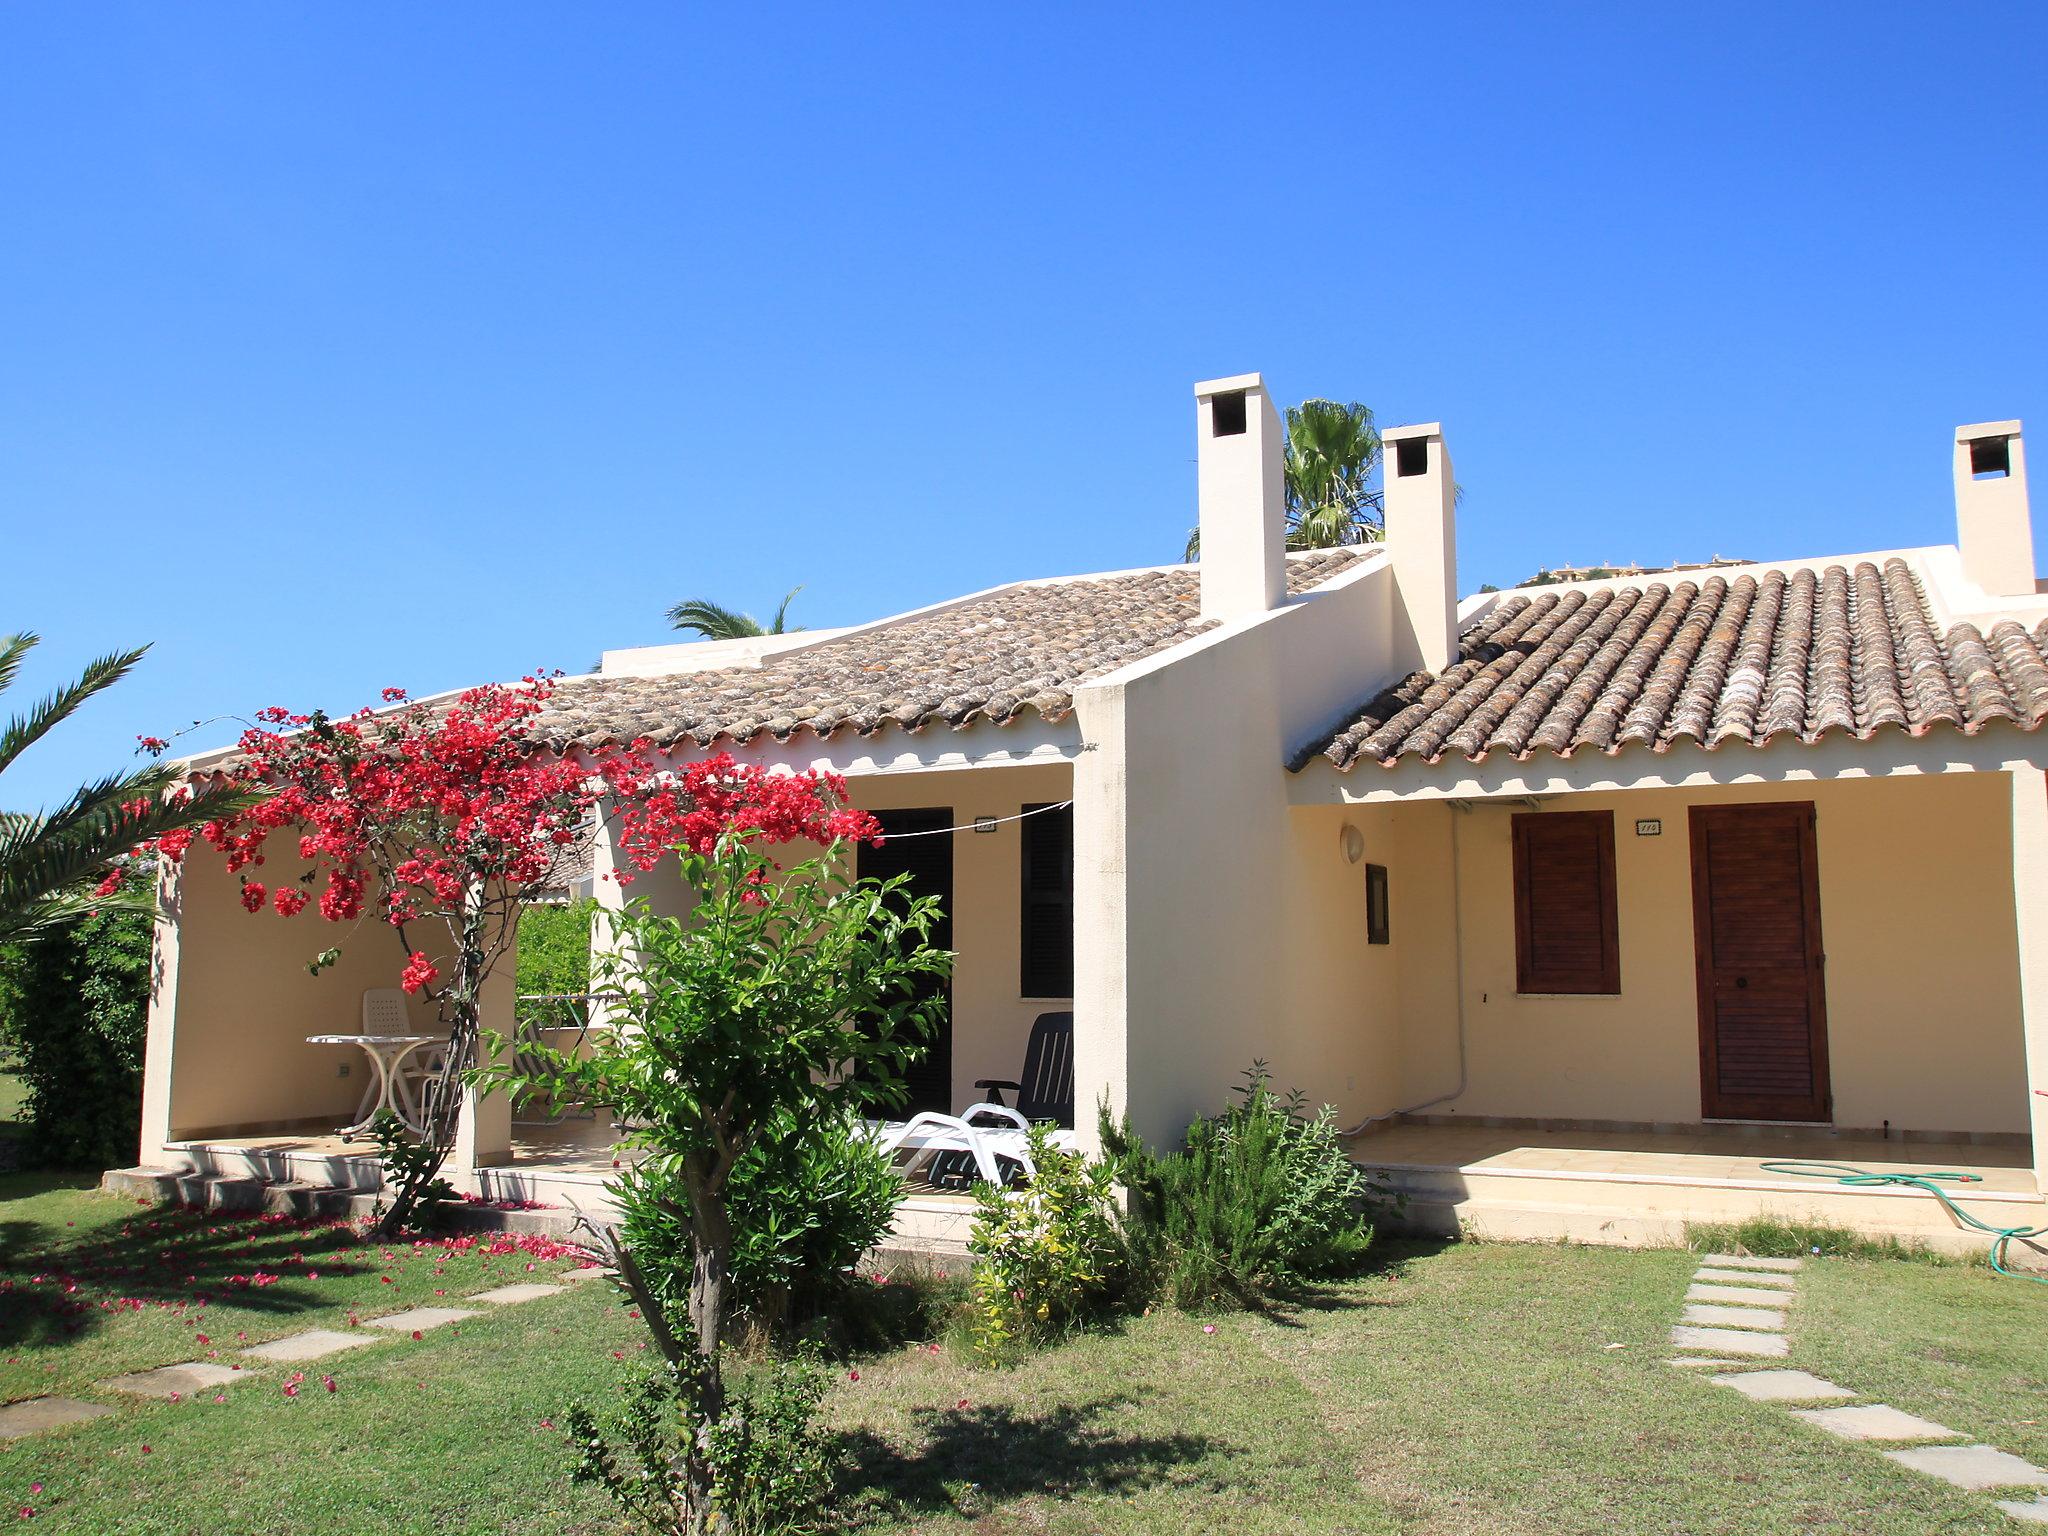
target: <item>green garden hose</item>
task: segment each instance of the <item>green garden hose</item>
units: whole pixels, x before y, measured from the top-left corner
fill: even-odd
[[[1841,1164],[1792,1160],[1761,1163],[1764,1171],[1809,1178],[1829,1178],[1844,1186],[1863,1187],[1894,1185],[1920,1189],[1935,1196],[1961,1224],[1991,1235],[1990,1263],[1998,1273],[2048,1285],[2048,1276],[2022,1274],[2004,1264],[2010,1242],[2016,1239],[2032,1239],[2048,1236],[2048,1227],[1999,1227],[1980,1220],[1961,1207],[1942,1185],[1946,1183],[1982,1183],[1981,1175],[1949,1170],[1903,1173],[1876,1172]]]

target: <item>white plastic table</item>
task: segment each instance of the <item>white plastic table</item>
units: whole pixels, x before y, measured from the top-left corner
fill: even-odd
[[[367,1085],[358,1106],[356,1123],[340,1128],[339,1133],[345,1140],[368,1133],[380,1112],[389,1109],[416,1135],[424,1134],[425,1127],[419,1108],[403,1084],[401,1070],[406,1058],[423,1046],[448,1044],[447,1038],[434,1035],[362,1034],[326,1034],[307,1037],[307,1043],[318,1045],[353,1045],[362,1049],[371,1063],[373,1082]]]

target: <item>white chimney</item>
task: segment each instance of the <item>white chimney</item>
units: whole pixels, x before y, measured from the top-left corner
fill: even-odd
[[[1965,576],[1989,594],[2001,596],[2032,596],[2037,592],[2021,423],[2011,420],[1957,427],[1955,434],[1953,468],[1958,525],[1958,543]]]
[[[1395,587],[1394,642],[1397,661],[1432,673],[1443,670],[1458,655],[1455,518],[1455,485],[1452,467],[1439,423],[1390,428],[1382,431],[1385,539]]]
[[[1281,605],[1286,591],[1285,542],[1284,436],[1280,420],[1258,372],[1198,383],[1198,490],[1201,611],[1204,618],[1226,622],[1268,611]]]

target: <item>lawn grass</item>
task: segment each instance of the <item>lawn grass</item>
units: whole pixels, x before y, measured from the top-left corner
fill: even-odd
[[[0,1070],[0,1128],[12,1127],[21,1123],[26,1103],[26,1086],[18,1075],[10,1071]]]
[[[1046,1351],[1005,1372],[981,1370],[948,1344],[915,1343],[842,1362],[824,1411],[843,1452],[850,1528],[880,1536],[950,1533],[1423,1533],[1917,1536],[2007,1529],[1988,1498],[1957,1493],[1667,1364],[1667,1336],[1696,1260],[1690,1254],[1531,1246],[1386,1244],[1378,1271],[1272,1315],[1156,1313]],[[226,1403],[133,1404],[122,1415],[0,1447],[0,1501],[21,1499],[37,1479],[46,1528],[128,1536],[331,1528],[443,1536],[610,1536],[621,1527],[598,1493],[570,1484],[559,1424],[570,1401],[605,1402],[646,1365],[645,1332],[600,1280],[559,1295],[330,1359],[338,1390],[283,1397],[281,1367],[228,1391]],[[1801,1281],[1792,1361],[2046,1461],[2048,1446],[2027,1438],[2022,1399],[2042,1397],[2043,1289],[1960,1268],[1814,1259]],[[526,1275],[485,1272],[408,1257],[397,1274],[374,1250],[321,1257],[321,1274],[212,1302],[209,1334],[231,1316],[253,1336],[333,1323],[373,1285],[392,1305]],[[9,1378],[7,1397],[63,1380],[87,1396],[95,1373],[191,1357],[191,1325],[153,1307],[101,1313],[79,1334],[7,1346],[37,1368]],[[0,1206],[11,1266],[48,1247],[100,1243],[144,1212],[111,1196],[53,1189]]]
[[[1807,1264],[1792,1321],[1795,1354],[1815,1373],[1861,1392],[1881,1394],[1884,1401],[2048,1466],[2048,1286],[1999,1274],[1985,1266],[1929,1268],[1912,1264],[1832,1262]]]

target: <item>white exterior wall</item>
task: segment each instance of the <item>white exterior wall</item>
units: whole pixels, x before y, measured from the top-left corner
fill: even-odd
[[[1085,1135],[1092,1132],[1090,1104],[1100,1093],[1150,1141],[1172,1145],[1193,1115],[1217,1109],[1255,1057],[1267,1059],[1277,1085],[1341,1101],[1345,1091],[1328,1085],[1349,1059],[1343,1043],[1356,1032],[1351,1012],[1378,959],[1362,957],[1362,869],[1344,864],[1336,844],[1338,816],[1296,819],[1290,809],[1286,756],[1356,702],[1361,682],[1385,674],[1390,580],[1378,556],[1316,592],[1082,688],[1075,697],[1085,743],[1076,763],[1076,1065],[1078,1116]]]

